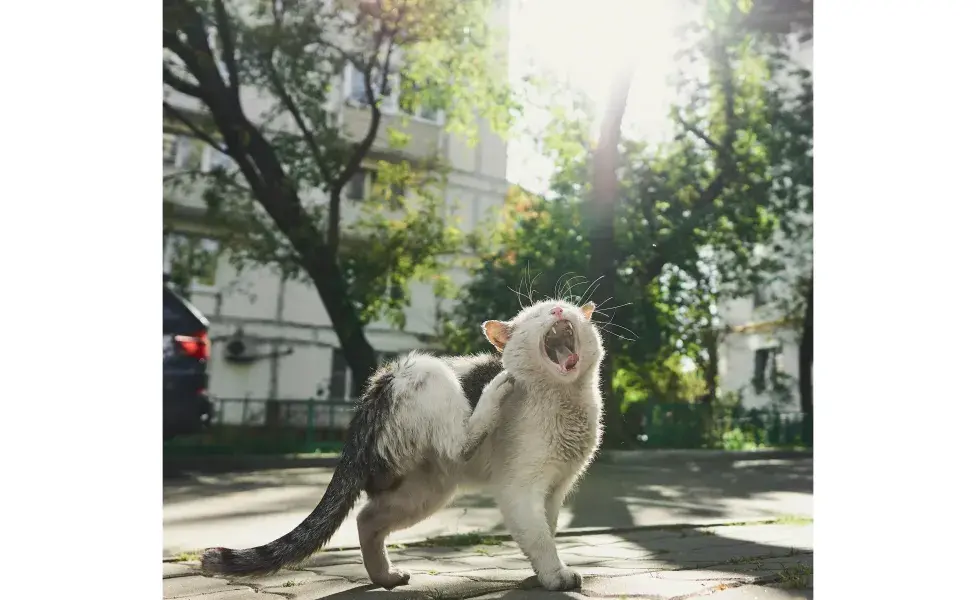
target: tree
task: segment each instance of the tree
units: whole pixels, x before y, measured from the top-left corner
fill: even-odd
[[[588,213],[589,219],[590,256],[588,271],[593,281],[604,280],[606,294],[611,297],[615,294],[617,255],[614,231],[619,185],[617,175],[621,129],[635,67],[634,60],[625,59],[625,65],[615,76],[611,90],[609,104],[601,127],[599,141],[593,155],[593,181]],[[621,406],[613,387],[614,355],[612,349],[607,347],[600,374],[603,395],[608,406]],[[619,410],[606,410],[604,421],[604,437],[613,445],[627,445],[628,437],[624,435],[623,413]]]
[[[502,61],[496,60],[488,23],[489,0],[476,0],[459,4],[450,0],[263,0],[232,2],[224,0],[164,0],[163,41],[164,116],[168,121],[228,157],[232,166],[178,178],[176,185],[203,185],[210,219],[219,226],[232,261],[239,266],[270,263],[286,277],[305,278],[315,287],[330,317],[356,384],[361,387],[377,363],[364,331],[365,322],[384,314],[403,324],[402,308],[410,301],[405,286],[412,277],[435,277],[443,257],[456,251],[461,237],[446,218],[440,189],[445,173],[435,154],[409,160],[393,152],[379,160],[378,193],[363,205],[353,227],[342,227],[343,189],[354,179],[381,136],[394,152],[410,143],[408,127],[389,116],[394,88],[399,88],[399,108],[410,112],[421,106],[445,112],[449,130],[470,133],[476,130],[475,114],[501,129],[508,123],[511,106]],[[364,122],[360,132],[341,122],[328,100],[339,77],[349,67],[361,82]]]
[[[476,325],[486,312],[507,315],[517,312],[521,300],[530,299],[540,290],[555,297],[606,299],[596,314],[614,359],[613,386],[662,390],[659,379],[675,367],[676,356],[688,356],[707,375],[704,395],[713,399],[717,381],[718,301],[751,288],[773,263],[757,258],[757,251],[770,242],[789,206],[804,193],[790,179],[798,174],[792,167],[809,154],[809,137],[797,134],[806,121],[792,114],[803,91],[776,83],[774,75],[786,66],[770,41],[745,34],[739,26],[743,14],[735,7],[711,2],[685,59],[688,65],[679,86],[685,100],[673,110],[674,137],[655,147],[625,137],[620,144],[619,192],[612,213],[614,219],[611,241],[613,299],[577,274],[587,272],[594,238],[586,235],[588,213],[583,209],[594,190],[590,184],[594,158],[588,138],[594,111],[580,98],[557,110],[540,139],[556,165],[549,196],[541,197],[518,191],[509,197],[495,249],[486,252],[451,316],[449,342],[456,351],[476,348]],[[619,419],[624,401],[607,402],[607,418]],[[607,448],[628,443],[608,430]]]

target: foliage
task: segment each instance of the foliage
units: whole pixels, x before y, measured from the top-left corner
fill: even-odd
[[[321,294],[358,381],[373,364],[361,324],[383,316],[403,327],[409,279],[435,277],[445,257],[458,250],[462,237],[446,214],[443,193],[447,173],[436,148],[411,147],[411,120],[404,115],[422,108],[444,112],[447,129],[474,137],[480,117],[504,133],[514,108],[489,18],[492,1],[408,0],[166,0],[164,7],[163,46],[164,115],[169,129],[193,136],[227,159],[213,169],[192,168],[166,178],[168,194],[203,193],[209,219],[235,266],[272,265],[288,278],[309,278]],[[370,196],[354,207],[342,192],[372,155],[378,140],[386,140],[384,154],[375,157],[376,183]],[[350,85],[362,83],[363,96],[351,103],[342,96],[343,75],[352,73]]]
[[[548,126],[536,136],[556,167],[547,195],[537,197],[520,190],[509,197],[492,249],[482,253],[481,262],[446,324],[449,348],[457,352],[487,348],[476,325],[486,318],[511,317],[532,294],[601,300],[599,320],[615,359],[614,385],[626,406],[649,399],[691,401],[710,391],[708,376],[716,377],[715,352],[722,334],[716,312],[721,299],[742,295],[783,265],[784,255],[771,256],[763,249],[786,247],[778,231],[793,237],[812,208],[812,186],[807,185],[812,171],[812,89],[808,72],[794,68],[784,50],[784,40],[744,34],[737,24],[742,15],[736,5],[709,3],[711,21],[689,30],[694,38],[682,56],[687,66],[676,81],[683,100],[672,112],[674,137],[653,148],[639,140],[625,139],[622,144],[621,189],[615,232],[617,267],[614,299],[601,298],[598,286],[573,275],[585,272],[589,247],[583,232],[592,156],[593,111],[585,100],[576,95],[554,110]],[[694,374],[683,375],[684,356],[696,366]]]

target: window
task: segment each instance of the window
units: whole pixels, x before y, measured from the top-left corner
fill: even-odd
[[[775,378],[782,371],[781,347],[777,346],[756,349],[754,357],[754,365],[753,386],[756,392],[760,394],[772,389]]]
[[[407,114],[421,120],[440,124],[442,120],[442,113],[439,109],[428,106],[421,100],[412,103],[414,106],[408,106],[402,93],[398,95],[398,106],[401,113]],[[411,91],[419,93],[420,87],[415,83],[404,83],[404,86],[411,86]]]
[[[201,168],[203,157],[203,143],[190,137],[168,133],[163,133],[163,163],[168,166],[182,169],[193,170]]]
[[[334,402],[354,402],[359,393],[352,387],[352,374],[341,348],[332,348],[332,366],[329,384],[329,395],[328,400]],[[387,361],[396,357],[398,353],[382,352],[377,352],[377,362],[380,367]]]
[[[758,308],[767,305],[771,300],[771,293],[768,285],[760,284],[755,285],[753,292],[753,304],[755,308]]]
[[[351,65],[347,65],[346,71],[347,87],[347,98],[352,101],[359,104],[368,104],[368,100],[365,82],[365,78],[363,72]],[[393,97],[393,76],[389,76],[384,89],[380,90],[381,78],[378,70],[374,70],[371,77],[373,90],[378,99],[389,99]],[[381,104],[385,105],[388,103],[384,102]]]
[[[177,158],[178,140],[176,135],[165,133],[163,135],[163,165],[175,166]]]
[[[360,201],[364,200],[369,195],[371,185],[375,179],[375,172],[371,170],[359,169],[346,185],[346,196],[349,200]]]
[[[400,85],[400,76],[396,73],[388,75],[386,88],[377,95],[384,101],[379,104],[383,112],[392,113],[400,112],[418,119],[439,124],[443,123],[443,113],[438,109],[418,103],[411,108],[406,106],[401,102]],[[347,65],[345,72],[346,84],[346,98],[355,104],[364,105],[368,103],[363,73],[351,65]],[[381,78],[377,70],[373,72],[373,88],[378,91]]]
[[[205,149],[202,164],[202,169],[207,172],[220,169],[226,172],[231,171],[235,165],[234,160],[226,154],[208,145]]]
[[[203,236],[180,233],[170,233],[164,236],[164,271],[169,274],[173,283],[180,291],[187,292],[193,287],[211,287],[215,285],[219,253],[219,243],[214,239]]]

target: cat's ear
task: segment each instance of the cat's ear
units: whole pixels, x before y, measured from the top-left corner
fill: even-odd
[[[510,323],[494,320],[490,320],[482,323],[482,329],[489,342],[501,353],[511,336],[512,328]]]
[[[592,315],[596,308],[596,305],[591,301],[583,305],[580,309],[585,319],[588,321],[591,319]]]

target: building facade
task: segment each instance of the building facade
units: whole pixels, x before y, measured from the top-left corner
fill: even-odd
[[[322,403],[328,410],[317,411],[317,425],[343,427],[349,414],[344,405],[350,404],[356,393],[329,316],[313,286],[284,278],[271,268],[251,268],[239,273],[221,252],[219,240],[204,225],[205,204],[200,194],[185,192],[164,195],[164,273],[177,252],[193,252],[198,273],[190,287],[189,300],[210,319],[212,346],[210,392],[225,424],[264,424],[269,403],[293,406],[295,423],[305,422],[308,400]],[[362,170],[344,189],[342,217],[344,225],[356,219],[356,201],[369,195],[377,157],[423,158],[435,153],[450,166],[444,200],[466,234],[485,221],[502,205],[508,188],[506,143],[482,123],[475,146],[462,136],[446,132],[442,113],[418,108],[403,127],[394,85],[372,153],[363,161]],[[442,300],[437,298],[431,285],[413,282],[403,330],[381,320],[366,326],[366,336],[381,358],[429,346]],[[364,91],[362,76],[347,66],[326,101],[351,139],[360,139],[368,126],[369,115],[362,102]],[[164,176],[183,169],[208,169],[229,159],[202,143],[164,130]],[[242,90],[245,114],[258,115],[267,106],[255,92]],[[385,129],[391,123],[411,136],[408,146],[392,148]],[[499,25],[507,22],[507,2],[498,2],[495,17]],[[468,274],[458,267],[446,273],[458,284],[463,284]],[[166,99],[177,104],[188,101],[171,95]]]
[[[782,310],[776,300],[792,292],[785,283],[812,273],[813,263],[812,213],[796,217],[809,220],[808,237],[787,237],[780,231],[775,232],[773,244],[784,247],[784,272],[756,289],[751,297],[735,298],[723,303],[719,308],[720,319],[725,329],[718,346],[720,391],[739,393],[745,409],[775,408],[782,412],[797,412],[801,410],[798,384],[801,334],[798,324],[785,322]],[[775,12],[779,5],[771,0],[764,3],[774,6],[767,14],[775,16],[769,29],[788,27],[793,22],[792,55],[796,63],[813,73],[812,1],[792,0],[782,5],[791,9],[785,13]]]

